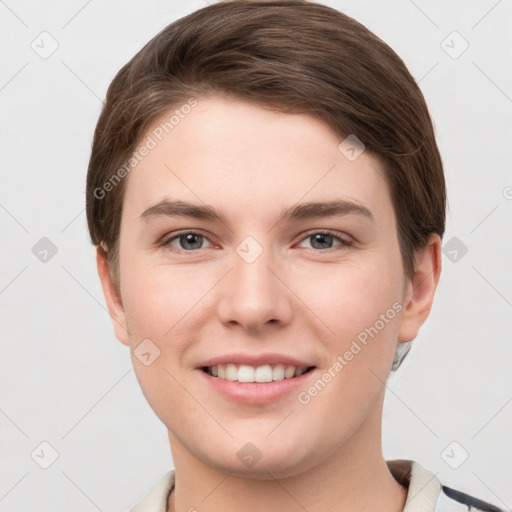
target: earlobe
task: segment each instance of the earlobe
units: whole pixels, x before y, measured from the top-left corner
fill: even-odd
[[[429,239],[427,245],[416,252],[415,259],[415,274],[408,280],[404,296],[404,300],[402,313],[400,323],[398,342],[406,342],[411,341],[417,337],[420,328],[426,320],[430,312],[439,280],[441,269],[441,238],[436,234],[432,234]]]
[[[112,322],[115,335],[118,340],[129,347],[129,340],[126,322],[126,317],[123,304],[120,296],[111,278],[106,254],[97,246],[96,254],[98,274],[100,279],[104,295]]]

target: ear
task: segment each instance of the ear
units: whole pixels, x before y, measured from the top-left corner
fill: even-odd
[[[432,234],[429,238],[427,245],[423,248],[419,249],[415,254],[415,272],[413,276],[406,281],[402,313],[401,315],[398,342],[404,342],[411,341],[417,337],[420,328],[426,320],[430,312],[441,271],[441,238],[436,234]]]
[[[121,299],[111,278],[106,254],[97,247],[97,253],[96,253],[98,273],[109,312],[112,322],[115,335],[118,340],[129,347],[129,340],[126,322],[126,317]]]

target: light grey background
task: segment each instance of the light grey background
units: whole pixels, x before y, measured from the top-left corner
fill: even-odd
[[[1,436],[0,511],[119,511],[129,509],[172,465],[166,430],[148,406],[136,382],[127,348],[114,338],[96,271],[93,247],[89,244],[84,211],[86,170],[93,131],[107,87],[119,68],[148,40],[171,21],[207,4],[203,1],[26,1],[0,0],[2,181],[0,207],[2,262],[0,276],[1,324]],[[421,86],[433,116],[446,173],[450,207],[444,244],[455,238],[444,252],[442,277],[433,311],[402,368],[390,379],[384,418],[384,457],[414,459],[438,475],[442,482],[506,508],[512,508],[512,387],[510,378],[512,285],[510,268],[512,189],[510,145],[512,140],[512,1],[348,0],[324,2],[356,18],[388,43],[401,56]],[[31,250],[42,237],[48,237],[59,251],[42,262]],[[40,443],[48,442],[59,456],[47,470],[39,465],[51,462],[52,449]],[[56,40],[59,46],[51,56],[44,55]],[[470,47],[460,55],[466,40]]]

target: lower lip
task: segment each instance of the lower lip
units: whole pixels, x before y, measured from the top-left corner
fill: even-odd
[[[203,379],[217,391],[232,400],[240,403],[253,404],[266,404],[294,391],[305,383],[315,371],[314,369],[297,377],[264,383],[241,383],[211,376],[201,369],[197,369]]]

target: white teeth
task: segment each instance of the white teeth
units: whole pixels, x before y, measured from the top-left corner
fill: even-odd
[[[285,366],[282,364],[278,364],[272,367],[270,364],[260,366],[256,368],[248,365],[238,365],[231,363],[226,364],[221,364],[207,368],[208,373],[216,377],[232,381],[245,382],[243,383],[260,382],[262,383],[282,380],[300,376],[307,371],[306,367]]]
[[[272,379],[275,380],[283,380],[285,375],[285,370],[283,365],[282,364],[278,364],[273,368],[272,375]]]
[[[257,367],[254,372],[254,381],[257,382],[272,382],[273,378],[272,369],[270,365],[265,365],[263,366]]]
[[[226,367],[225,373],[225,377],[227,380],[234,381],[238,380],[238,371],[237,367],[233,364],[227,364]]]
[[[246,365],[240,365],[238,369],[238,379],[236,379],[240,382],[254,382],[255,371],[253,367]]]
[[[295,367],[291,366],[287,366],[285,370],[284,377],[287,378],[291,378],[294,376],[295,372]]]

